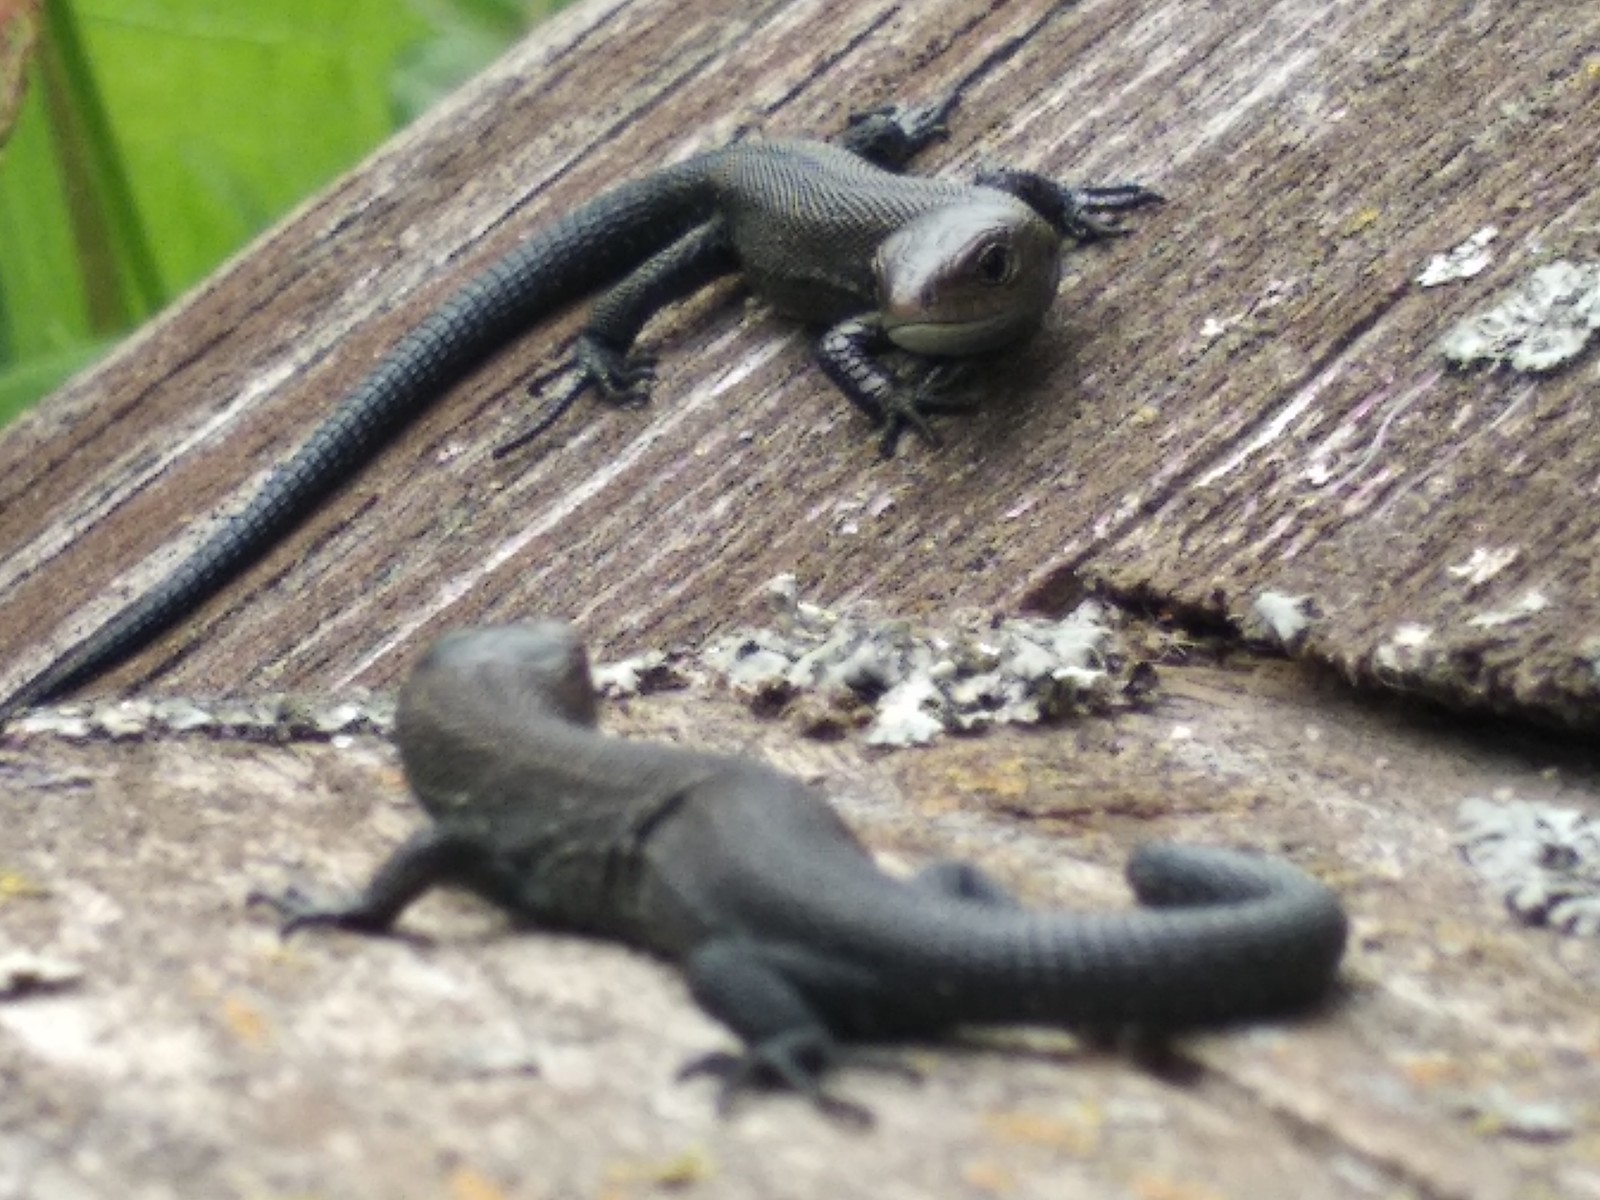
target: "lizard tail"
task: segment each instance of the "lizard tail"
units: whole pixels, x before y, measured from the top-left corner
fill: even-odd
[[[918,993],[930,1022],[1043,1020],[1094,1029],[1136,1028],[1165,1031],[1295,1011],[1312,1005],[1329,992],[1345,947],[1349,923],[1336,894],[1285,860],[1217,848],[1152,842],[1137,849],[1126,872],[1142,907],[1129,912],[1085,914],[1025,911],[1005,905],[966,902],[939,908],[926,919],[944,927],[937,935],[905,936],[916,914],[900,921],[896,945],[935,951],[915,972],[941,982]]]
[[[410,332],[338,406],[335,411],[243,507],[156,586],[123,608],[86,640],[53,661],[0,700],[0,727],[23,709],[59,697],[132,656],[230,582],[240,570],[290,532],[332,492],[341,486],[443,390],[516,334],[565,305],[610,282],[705,219],[712,207],[705,160],[694,158],[608,192],[569,213],[466,283]]]
[[[1348,922],[1338,897],[1321,883],[1283,860],[1212,847],[1149,842],[1136,850],[1126,872],[1142,909],[1125,914],[1069,919],[1056,927],[1063,953],[1041,960],[1046,990],[1055,992],[1060,1005],[1087,1024],[1172,1029],[1292,1011],[1309,1006],[1327,993],[1345,949]],[[1054,966],[1088,968],[1070,982],[1064,970],[1060,988],[1050,986]]]

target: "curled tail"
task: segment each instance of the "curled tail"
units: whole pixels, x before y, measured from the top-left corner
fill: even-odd
[[[1324,885],[1284,860],[1211,847],[1149,842],[1133,854],[1126,872],[1141,907],[1106,913],[1056,913],[956,896],[962,903],[897,914],[897,944],[907,947],[905,975],[940,980],[942,988],[923,987],[901,1016],[925,1010],[924,1022],[1045,1020],[1075,1027],[1166,1031],[1291,1012],[1314,1004],[1331,990],[1347,940],[1348,922],[1338,896]],[[913,937],[906,933],[919,919],[928,924]]]
[[[0,701],[0,726],[24,708],[54,699],[130,657],[225,586],[240,571],[286,535],[445,389],[505,342],[558,309],[618,277],[711,216],[712,203],[706,169],[712,158],[704,155],[618,187],[564,217],[472,279],[420,323],[370,373],[244,507],[152,589],[129,603],[83,642],[54,661]]]

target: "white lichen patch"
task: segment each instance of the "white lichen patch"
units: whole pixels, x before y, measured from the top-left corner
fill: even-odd
[[[1487,583],[1518,558],[1519,550],[1515,547],[1475,547],[1465,563],[1447,566],[1446,570],[1449,575],[1474,587]]]
[[[1525,620],[1547,609],[1550,605],[1550,598],[1543,592],[1534,589],[1528,591],[1504,608],[1478,614],[1469,619],[1467,623],[1475,628],[1491,629]]]
[[[1378,644],[1373,653],[1374,664],[1382,671],[1397,672],[1416,669],[1429,653],[1429,644],[1433,640],[1435,632],[1432,627],[1413,623],[1399,625],[1388,638]]]
[[[651,650],[630,658],[594,665],[591,673],[596,690],[603,695],[615,697],[644,694],[685,686],[686,682],[670,654],[659,650]]]
[[[1476,276],[1489,266],[1494,258],[1488,247],[1498,235],[1497,227],[1485,226],[1445,254],[1435,255],[1417,277],[1416,282],[1423,287],[1432,287]]]
[[[996,723],[1036,723],[1074,712],[1099,711],[1138,701],[1154,677],[1147,664],[1128,670],[1105,609],[1088,601],[1064,619],[953,617],[935,627],[858,612],[837,612],[803,601],[793,578],[784,575],[768,586],[775,614],[774,625],[716,639],[700,651],[658,650],[596,666],[592,675],[601,694],[615,698],[722,681],[763,709],[795,707],[811,733],[830,733],[865,724],[868,743],[891,746],[923,744],[946,732],[970,732]],[[388,736],[393,730],[394,699],[391,695],[357,693],[342,697],[270,695],[240,699],[139,698],[64,704],[36,710],[9,725],[7,735],[118,740],[185,734],[256,741],[328,740],[366,733]]]
[[[1600,325],[1600,263],[1579,263],[1561,260],[1536,268],[1529,277],[1492,308],[1460,322],[1444,339],[1441,349],[1447,359],[1460,367],[1482,362],[1506,363],[1516,370],[1535,373],[1553,370],[1577,356]]]
[[[1458,809],[1459,832],[1456,843],[1466,861],[1501,895],[1508,910],[1525,924],[1549,926],[1573,935],[1600,936],[1600,816],[1536,803],[1468,798]]]
[[[743,692],[787,699],[809,693],[825,699],[838,698],[871,714],[865,738],[870,744],[893,746],[923,744],[946,732],[969,732],[995,723],[1035,723],[1075,711],[1105,709],[1117,695],[1121,658],[1103,608],[1090,601],[1062,620],[955,618],[939,626],[920,627],[903,620],[832,611],[800,600],[793,578],[785,575],[770,584],[777,620],[773,627],[745,631],[712,641],[697,662]]]
[[[4,732],[18,736],[47,736],[72,740],[135,740],[153,737],[188,734],[258,742],[323,741],[360,734],[388,735],[393,725],[394,697],[361,691],[340,697],[287,694],[273,694],[243,698],[117,698],[60,704],[38,708],[10,723]]]
[[[1296,649],[1319,614],[1314,602],[1309,595],[1291,595],[1269,590],[1259,594],[1254,601],[1243,623],[1243,634],[1254,641],[1273,643],[1287,650]]]

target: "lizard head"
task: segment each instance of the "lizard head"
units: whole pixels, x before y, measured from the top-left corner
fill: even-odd
[[[557,620],[541,620],[512,625],[454,631],[439,639],[417,664],[401,690],[396,717],[397,737],[406,771],[420,791],[447,795],[455,785],[449,775],[475,747],[505,739],[514,742],[530,721],[556,720],[591,727],[597,723],[597,702],[584,647],[573,627]]]
[[[900,348],[923,355],[964,355],[994,349],[1025,338],[1037,329],[1054,297],[1059,281],[1061,240],[1057,233],[1029,207],[998,191],[981,200],[964,202],[924,213],[884,240],[874,257],[880,316],[886,335]]]

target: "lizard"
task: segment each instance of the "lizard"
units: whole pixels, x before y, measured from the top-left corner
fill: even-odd
[[[883,429],[880,451],[889,456],[906,428],[936,443],[926,415],[962,406],[941,398],[937,369],[909,385],[885,360],[890,349],[931,361],[972,355],[1027,337],[1041,322],[1056,292],[1062,247],[1125,231],[1111,214],[1160,201],[1160,195],[1139,185],[1076,189],[1021,170],[991,170],[972,183],[900,173],[919,151],[942,136],[960,89],[939,103],[880,109],[854,117],[838,143],[783,139],[734,141],[617,186],[573,210],[470,279],[400,341],[244,504],[159,581],[0,700],[0,727],[20,710],[62,696],[131,656],[199,606],[307,517],[438,394],[520,331],[603,286],[572,353],[578,385],[533,432],[540,432],[588,386],[618,406],[645,402],[653,376],[652,359],[629,351],[653,312],[723,276],[740,271],[757,294],[781,312],[827,328],[817,345],[821,366],[842,392]]]
[[[399,847],[359,894],[327,900],[297,888],[251,896],[278,909],[283,935],[311,925],[386,932],[414,900],[438,884],[464,887],[539,927],[617,939],[678,962],[697,1003],[744,1040],[742,1055],[711,1054],[684,1069],[722,1077],[721,1108],[749,1085],[787,1085],[833,1113],[867,1119],[864,1110],[825,1091],[822,1076],[852,1042],[923,1035],[970,1023],[1047,1022],[1103,1034],[1133,1030],[1153,1034],[1303,1009],[1329,992],[1346,942],[1347,918],[1335,893],[1286,861],[1220,848],[1148,842],[1131,855],[1126,874],[1145,910],[1096,914],[1032,912],[972,863],[938,862],[907,881],[883,873],[831,805],[803,782],[754,760],[603,734],[583,644],[569,624],[546,620],[446,633],[424,656],[401,688],[395,736],[408,785],[432,822]]]

